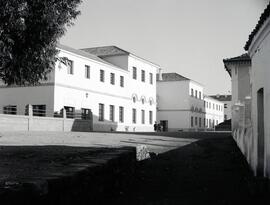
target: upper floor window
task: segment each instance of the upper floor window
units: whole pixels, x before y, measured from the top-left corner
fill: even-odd
[[[143,70],[141,70],[141,81],[144,82],[145,82],[145,71]]]
[[[100,82],[104,82],[105,80],[105,75],[104,77],[105,73],[104,70],[100,70]]]
[[[146,103],[145,102],[145,99],[143,97],[142,99],[142,104]]]
[[[197,90],[195,90],[195,98],[197,98]]]
[[[114,73],[110,73],[110,82],[113,86],[115,83],[115,74]]]
[[[150,84],[153,84],[153,74],[151,73],[150,72],[149,77]]]
[[[201,99],[201,92],[199,92],[199,99]]]
[[[90,66],[89,65],[85,65],[85,78],[90,79]]]
[[[73,61],[68,59],[67,62],[67,73],[73,75],[74,73],[74,66]]]
[[[227,108],[227,104],[224,104],[224,108]]]
[[[133,67],[133,79],[137,79],[137,68],[135,67]]]
[[[194,91],[191,87],[191,95],[193,98],[194,94]]]
[[[120,86],[123,87],[124,87],[124,76],[120,76]]]
[[[135,95],[132,99],[134,103],[136,102],[136,98]]]

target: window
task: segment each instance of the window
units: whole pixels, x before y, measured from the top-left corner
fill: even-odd
[[[17,106],[15,105],[7,105],[9,106],[4,106],[3,109],[3,113],[5,114],[16,115],[17,113]]]
[[[151,101],[150,99],[149,104],[152,105],[153,103],[152,99]]]
[[[201,99],[201,92],[199,90],[199,99]]]
[[[66,117],[69,118],[74,118],[75,116],[75,108],[73,107],[68,106],[64,106],[64,108],[66,112]]]
[[[215,109],[215,105],[214,102],[212,106],[213,110]]]
[[[218,105],[216,105],[216,110],[218,110]]]
[[[199,127],[201,127],[201,118],[199,118]]]
[[[143,104],[145,103],[145,99],[143,97],[141,101],[142,101],[142,105]]]
[[[211,108],[211,103],[209,101],[209,105],[208,103],[210,110]]]
[[[206,127],[208,127],[208,119],[206,119]]]
[[[206,102],[206,108],[208,108],[208,102]]]
[[[203,122],[203,127],[207,126],[206,125],[206,119],[204,117]]]
[[[195,98],[197,98],[197,90],[195,90]]]
[[[144,124],[145,124],[145,110],[141,110],[141,123]]]
[[[33,112],[33,116],[46,116],[46,105],[32,105]]]
[[[191,127],[193,127],[193,116],[191,116]]]
[[[197,121],[197,117],[195,117],[195,123],[196,127],[198,123]]]
[[[85,65],[85,78],[90,79],[90,66],[89,65]]]
[[[124,76],[120,76],[120,86],[123,87],[124,87]]]
[[[133,99],[133,103],[137,102],[136,101],[136,97],[135,96],[131,99]]]
[[[135,125],[136,121],[136,109],[132,109],[132,121]]]
[[[71,60],[67,60],[67,73],[73,75],[74,74],[74,70],[73,61]]]
[[[218,120],[216,120],[216,125],[218,125]]]
[[[144,82],[145,82],[145,71],[143,70],[141,70],[141,81]]]
[[[191,94],[192,98],[194,95],[194,91],[195,90],[191,89]]]
[[[227,108],[227,104],[224,104],[224,108]]]
[[[99,121],[104,121],[104,104],[101,104],[100,102],[99,107]]]
[[[208,122],[209,125],[209,129],[211,126],[211,119],[209,119],[209,124]]]
[[[82,108],[81,111],[81,118],[85,120],[90,119],[91,115],[91,110],[89,109]]]
[[[110,82],[113,86],[115,83],[115,74],[114,73],[110,73]]]
[[[115,110],[114,109],[114,105],[110,105],[110,119],[109,117],[110,121],[114,122],[114,114]]]
[[[153,124],[153,112],[151,111],[149,111],[149,124]]]
[[[124,121],[124,107],[120,106],[119,109],[119,122],[123,123]]]
[[[104,70],[100,70],[100,82],[105,82],[105,81],[104,74],[105,76]]]
[[[149,77],[150,84],[153,84],[153,74],[151,73],[150,72]]]
[[[137,79],[137,68],[135,67],[133,67],[133,79]]]

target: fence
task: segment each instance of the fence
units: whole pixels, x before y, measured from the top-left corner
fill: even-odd
[[[25,115],[17,115],[17,111],[14,107],[10,106],[6,106],[3,110],[1,110],[3,114],[0,114],[0,131],[93,131],[93,122],[92,115],[91,111],[85,112],[72,112],[68,111],[64,108],[59,112],[54,112],[53,117],[47,117],[48,110],[37,108],[31,105],[27,105],[25,111]]]

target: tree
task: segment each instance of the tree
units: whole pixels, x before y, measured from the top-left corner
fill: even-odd
[[[56,60],[56,56],[58,52],[56,48],[58,39],[65,33],[67,26],[73,25],[73,20],[81,13],[78,10],[78,6],[81,2],[81,0],[0,0],[0,78],[8,85],[14,84],[19,85],[34,85],[38,84],[40,80],[47,80],[47,75],[54,67]]]

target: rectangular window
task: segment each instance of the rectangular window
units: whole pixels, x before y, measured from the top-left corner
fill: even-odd
[[[153,84],[153,74],[151,73],[150,72],[149,77],[150,84]]]
[[[120,76],[120,86],[123,87],[124,87],[124,76]]]
[[[198,122],[197,121],[197,117],[195,117],[195,126],[197,126]]]
[[[199,118],[199,127],[201,127],[201,118]]]
[[[100,82],[105,82],[105,76],[104,78],[105,73],[104,70],[100,70]]]
[[[218,120],[216,120],[216,125],[218,125]]]
[[[123,123],[124,121],[124,107],[120,106],[119,109],[119,122]]]
[[[17,113],[17,106],[15,105],[7,105],[9,106],[4,106],[3,109],[3,113],[5,114],[16,115]]]
[[[64,108],[66,112],[66,117],[69,118],[75,118],[75,107],[65,106],[64,107]]]
[[[99,121],[104,121],[104,104],[99,103]]]
[[[191,127],[193,127],[193,116],[191,116]]]
[[[212,108],[213,106],[213,111],[215,108],[215,104],[213,102]]]
[[[198,93],[196,89],[195,92],[195,98],[199,97],[198,96],[197,97]]]
[[[218,105],[216,105],[216,110],[218,110]]]
[[[115,110],[114,105],[110,105],[110,121],[114,122],[114,116]]]
[[[91,110],[86,108],[82,108],[81,111],[81,118],[85,120],[86,120],[90,119],[91,115]]]
[[[224,104],[224,108],[227,108],[227,104]]]
[[[194,95],[194,91],[195,90],[191,89],[191,94],[192,98]]]
[[[141,81],[144,82],[145,82],[145,71],[143,70],[141,70]]]
[[[137,77],[137,68],[135,67],[133,67],[133,79],[135,79],[136,81]]]
[[[203,122],[203,127],[207,126],[206,125],[206,119],[204,117]]]
[[[149,124],[153,124],[153,112],[151,111],[149,111]]]
[[[132,109],[132,121],[135,125],[136,121],[136,109]]]
[[[33,112],[33,116],[46,116],[46,105],[32,105]]]
[[[206,102],[206,108],[208,108],[208,102]]]
[[[110,73],[110,82],[113,86],[115,83],[115,74],[114,73]]]
[[[199,99],[201,99],[201,92],[199,90]]]
[[[211,108],[211,103],[209,101],[209,105],[208,103],[210,110]]]
[[[89,65],[85,65],[85,78],[90,79],[90,66]]]
[[[144,124],[145,124],[145,110],[141,110],[141,123]]]
[[[206,119],[206,127],[208,127],[208,119]]]
[[[73,61],[71,60],[67,60],[67,73],[73,75],[74,73],[74,68]]]

